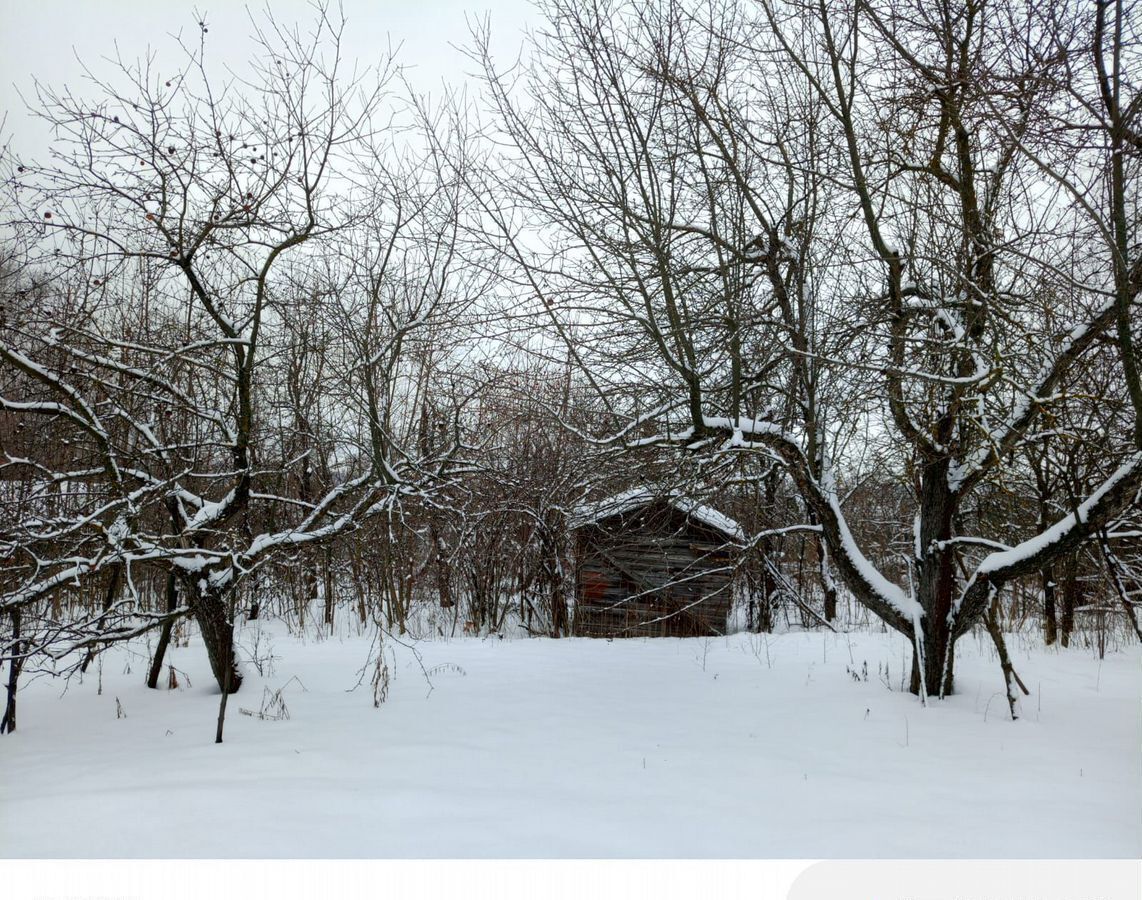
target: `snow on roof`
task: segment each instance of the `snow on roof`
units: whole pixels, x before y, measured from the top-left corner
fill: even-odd
[[[689,518],[744,543],[746,539],[745,532],[737,522],[712,507],[698,503],[675,491],[662,493],[645,487],[630,489],[598,501],[580,506],[572,512],[570,523],[573,529],[591,524],[647,506],[654,502],[662,502],[683,513]]]

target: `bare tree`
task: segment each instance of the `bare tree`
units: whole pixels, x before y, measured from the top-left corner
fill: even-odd
[[[460,197],[423,141],[404,140],[384,106],[394,69],[390,59],[377,70],[346,77],[339,54],[344,23],[321,8],[310,36],[268,20],[254,34],[258,58],[248,78],[219,83],[206,53],[206,23],[177,70],[160,71],[155,60],[119,63],[116,82],[90,77],[94,100],[41,87],[34,107],[55,131],[50,162],[13,162],[5,175],[7,230],[29,249],[20,292],[40,291],[48,300],[19,321],[7,320],[0,342],[1,409],[48,439],[20,454],[5,445],[4,472],[19,472],[29,502],[3,524],[0,540],[12,564],[6,571],[0,613],[14,624],[5,658],[59,661],[74,651],[136,636],[184,614],[194,616],[223,695],[242,685],[234,654],[236,588],[266,563],[328,544],[372,517],[394,514],[404,499],[426,493],[455,455],[450,445],[423,461],[407,439],[418,401],[405,359],[413,339],[473,299],[456,278]],[[77,615],[60,615],[59,597],[101,586],[105,600]],[[176,580],[179,605],[154,610],[169,575]]]
[[[651,440],[705,454],[764,448],[789,471],[850,594],[915,644],[911,689],[925,696],[952,691],[955,640],[983,617],[1002,586],[1071,553],[1134,501],[1142,480],[1142,455],[1133,449],[1066,513],[1021,541],[973,531],[972,507],[984,486],[1003,478],[1015,453],[1072,402],[1064,384],[1082,366],[1108,364],[1128,389],[1133,383],[1130,335],[1108,347],[1102,338],[1135,307],[1137,246],[1116,158],[1128,168],[1129,127],[1113,122],[1127,114],[1122,6],[1042,11],[1001,3],[872,4],[765,3],[744,12],[731,4],[684,5],[553,4],[546,7],[551,25],[535,41],[536,66],[514,86],[488,67],[501,127],[521,153],[509,194],[553,240],[551,256],[519,257],[554,324],[605,397],[623,366],[639,365],[646,379],[641,408],[622,410],[609,439],[644,445]],[[880,407],[840,409],[838,417],[890,435],[916,493],[904,585],[873,564],[846,517],[835,468],[825,465],[814,385],[826,384],[839,408],[847,391],[864,394],[862,372],[880,382]],[[1055,118],[1063,108],[1082,120],[1080,145],[1052,143]],[[737,293],[717,278],[737,265]],[[781,417],[782,400],[794,397],[797,415]],[[590,341],[590,326],[607,328],[607,342]],[[790,388],[749,393],[775,379]],[[734,316],[746,296],[753,317]],[[733,76],[757,71],[757,83]]]

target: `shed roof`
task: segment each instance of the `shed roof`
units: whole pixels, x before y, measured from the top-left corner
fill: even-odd
[[[738,542],[744,542],[746,538],[745,532],[737,522],[712,507],[698,503],[676,491],[658,492],[646,487],[640,487],[627,490],[606,498],[579,507],[572,512],[570,523],[572,528],[578,528],[645,507],[655,502],[661,502],[677,510],[693,520],[717,531]]]

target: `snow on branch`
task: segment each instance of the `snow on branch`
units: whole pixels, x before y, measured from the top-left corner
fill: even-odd
[[[701,422],[707,434],[728,434],[729,445],[743,448],[761,445],[775,453],[794,479],[802,496],[820,520],[821,531],[846,586],[860,602],[901,633],[911,636],[924,614],[920,604],[900,587],[884,576],[861,550],[849,526],[833,486],[823,483],[816,478],[797,438],[769,419],[740,417],[735,420],[725,417],[704,416]],[[698,437],[691,428],[658,439],[685,443]]]
[[[953,606],[949,616],[959,627],[971,622],[996,591],[1011,579],[1038,571],[1094,534],[1125,507],[1138,500],[1137,496],[1142,487],[1142,452],[1135,452],[1072,512],[1062,518],[1049,528],[1013,547],[988,554],[981,562]]]
[[[1115,302],[1112,298],[1099,306],[1089,319],[1074,327],[1065,338],[1055,356],[1043,365],[1031,386],[1025,390],[1006,422],[989,435],[989,439],[964,462],[950,465],[948,475],[949,487],[953,490],[963,492],[976,482],[995,464],[1018,444],[1040,411],[1041,406],[1053,391],[1071,364],[1114,322]]]

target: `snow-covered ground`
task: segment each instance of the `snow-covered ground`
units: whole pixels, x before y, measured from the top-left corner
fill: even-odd
[[[390,643],[391,686],[387,703],[372,707],[371,666],[356,689],[371,643],[363,637],[300,641],[280,626],[263,626],[257,653],[276,657],[262,676],[247,662],[248,682],[230,701],[224,745],[212,743],[218,698],[198,642],[172,652],[180,689],[151,691],[143,686],[146,650],[110,652],[80,683],[39,679],[20,692],[19,731],[0,740],[0,855],[13,857],[1138,857],[1142,851],[1140,655],[1135,648],[1098,661],[1087,650],[1033,650],[1030,641],[1011,639],[1016,667],[1032,691],[1019,722],[1009,720],[991,648],[970,637],[959,642],[958,695],[925,709],[899,687],[907,654],[899,637],[878,634],[750,636],[705,640],[464,640],[419,643],[414,652]],[[265,689],[281,688],[289,720],[266,721],[239,713],[261,708]],[[255,636],[249,625],[242,638],[249,654]]]

